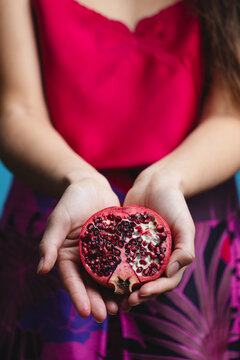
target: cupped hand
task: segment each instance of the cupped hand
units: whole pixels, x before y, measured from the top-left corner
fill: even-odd
[[[152,281],[141,286],[139,290],[134,291],[130,296],[122,301],[122,306],[125,310],[132,306],[134,306],[148,300],[157,295],[174,289],[179,284],[186,266],[190,264],[194,258],[194,247],[195,227],[184,197],[179,185],[176,174],[167,171],[158,167],[159,165],[155,164],[144,170],[137,178],[133,186],[128,193],[123,206],[134,205],[138,205],[146,207],[156,211],[168,222],[173,236],[173,250],[166,269],[165,275],[156,280]]]
[[[38,274],[46,274],[52,269],[57,259],[60,273],[64,285],[70,296],[72,301],[81,317],[87,317],[92,313],[97,322],[101,322],[106,318],[107,312],[114,314],[118,311],[118,306],[119,298],[114,295],[111,290],[100,287],[86,272],[81,266],[78,243],[80,230],[85,221],[93,214],[99,210],[109,206],[120,206],[118,198],[114,193],[106,179],[99,174],[99,176],[87,177],[72,185],[68,186],[49,218],[47,224],[40,246],[40,251],[42,255],[38,268]]]

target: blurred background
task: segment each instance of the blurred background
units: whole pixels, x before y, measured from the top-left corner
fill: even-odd
[[[11,173],[6,169],[0,161],[0,217],[2,212],[2,211],[10,185],[11,185],[12,177]]]
[[[12,179],[12,175],[11,174],[4,166],[0,160],[0,217],[1,215],[6,198],[11,184]],[[240,202],[240,173],[239,171],[236,175],[236,180],[238,188],[238,192],[239,200]]]

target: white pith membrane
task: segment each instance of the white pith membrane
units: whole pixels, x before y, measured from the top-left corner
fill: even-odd
[[[160,275],[165,256],[167,235],[163,226],[156,221],[153,216],[146,213],[136,214],[121,216],[121,220],[116,225],[116,220],[110,220],[102,213],[100,224],[96,224],[96,216],[86,227],[89,231],[85,241],[82,237],[82,251],[84,254],[84,247],[90,248],[90,252],[86,255],[85,262],[90,271],[90,273],[98,282],[101,277],[107,279],[107,283],[111,284],[115,288],[115,292],[122,294],[132,291],[132,286],[158,277]],[[109,244],[114,235],[119,236],[123,246],[119,246],[119,241],[113,245],[113,250],[106,250],[106,244]],[[89,230],[89,225],[99,232],[99,238],[98,243],[100,243],[100,238],[104,240],[104,245],[99,245],[95,248],[91,245],[95,242],[98,235],[93,235],[94,230]],[[138,223],[134,216],[142,216],[146,214],[149,216],[147,221]],[[110,268],[106,265],[114,262],[117,258],[120,261]],[[111,234],[109,227],[113,226],[115,230]],[[96,271],[96,264],[102,264],[97,266],[99,270]],[[108,260],[110,255],[114,260]],[[131,231],[121,229],[126,229],[130,227]],[[122,236],[118,235],[119,230]],[[129,219],[130,215],[134,218]],[[120,252],[116,255],[114,252]],[[87,245],[84,245],[84,241]]]
[[[147,224],[141,224],[137,225],[134,229],[134,233],[132,234],[132,238],[135,239],[139,237],[143,238],[143,242],[141,244],[142,248],[143,247],[149,252],[148,246],[151,242],[154,246],[154,247],[160,244],[161,240],[158,235],[158,232],[156,231],[156,227],[153,221],[151,221]],[[146,265],[139,263],[141,259],[140,251],[139,250],[134,254],[134,259],[135,259],[133,263],[131,263],[132,268],[136,271],[139,267],[143,267],[143,270],[148,268],[149,266],[153,261],[158,264],[163,260],[158,257],[152,259],[150,254],[146,255],[144,258],[145,262],[146,260]],[[141,230],[135,228],[141,227]],[[146,245],[144,245],[144,241],[146,242]]]

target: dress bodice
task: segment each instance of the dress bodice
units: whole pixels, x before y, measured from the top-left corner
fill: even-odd
[[[180,1],[152,16],[140,20],[133,32],[119,20],[113,20],[72,0],[32,0],[35,17],[43,75],[43,84],[52,121],[57,130],[77,153],[94,166],[98,168],[110,168],[146,165],[160,159],[180,144],[195,124],[198,114],[202,90],[203,74],[201,41],[199,20],[187,1]]]

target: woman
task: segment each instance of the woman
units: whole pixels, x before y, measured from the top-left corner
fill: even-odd
[[[196,2],[195,8],[186,1],[137,2],[117,1],[111,7],[107,1],[56,1],[32,0],[36,37],[34,32],[29,0],[1,2],[1,75],[2,81],[1,112],[1,157],[5,163],[27,186],[16,180],[9,197],[1,226],[2,283],[5,305],[2,325],[3,353],[5,357],[20,356],[33,359],[75,359],[80,357],[116,359],[117,355],[125,359],[159,358],[167,359],[238,358],[239,320],[237,276],[239,245],[239,222],[232,180],[211,191],[197,195],[228,180],[240,168],[239,78],[237,1],[225,6],[223,2]],[[95,284],[79,267],[78,242],[79,229],[86,219],[96,211],[108,206],[119,205],[119,198],[125,205],[134,204],[146,206],[159,212],[169,222],[174,238],[174,249],[164,277],[143,286],[126,298],[120,299]],[[51,212],[40,246],[42,256],[38,268],[39,275],[49,273],[58,258],[59,271],[72,303],[59,283],[56,269],[44,278],[35,276],[36,250]],[[111,318],[107,329],[106,313],[117,314],[120,305],[125,311],[141,303],[129,314],[120,313],[120,317]],[[194,221],[196,226],[196,260],[185,272],[181,282],[184,270],[194,260]],[[202,22],[203,37],[201,39],[199,18]],[[191,197],[188,210],[185,199]],[[6,287],[10,279],[15,286]],[[205,44],[203,59],[201,41]],[[232,266],[237,270],[230,276]]]

